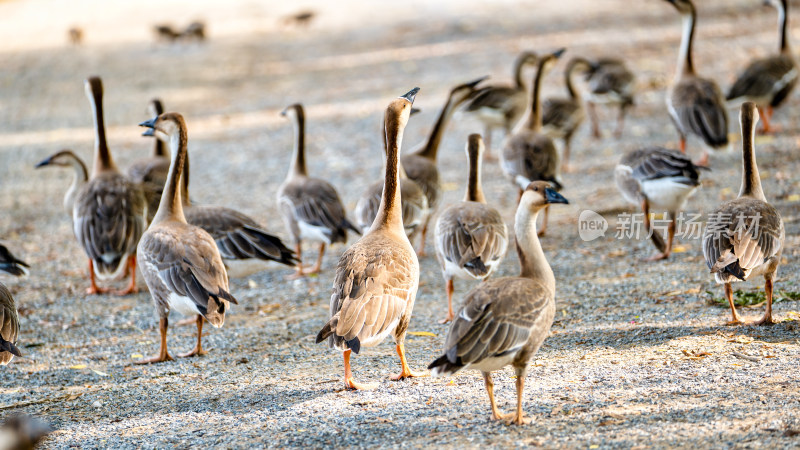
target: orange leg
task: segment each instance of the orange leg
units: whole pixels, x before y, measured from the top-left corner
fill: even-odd
[[[302,272],[305,274],[316,274],[320,272],[323,259],[326,247],[326,243],[321,243],[320,245],[318,257],[313,267],[308,271]]]
[[[668,226],[668,237],[665,249],[659,253],[647,259],[647,261],[655,261],[668,259],[671,253],[675,233],[676,223],[676,214],[671,214],[671,220]],[[657,235],[653,231],[653,236]],[[654,238],[654,242],[658,241]]]
[[[525,377],[521,375],[518,375],[516,380],[517,396],[517,406],[516,413],[509,419],[509,424],[525,425],[530,423],[532,419],[524,417],[522,407],[522,401],[524,386]]]
[[[397,354],[400,358],[401,366],[401,371],[399,374],[390,376],[390,380],[398,380],[406,378],[415,377],[421,377],[428,376],[428,374],[423,372],[413,372],[409,367],[406,360],[404,348],[404,343],[400,343],[396,345]]]
[[[127,295],[133,293],[137,293],[138,289],[136,285],[136,264],[137,264],[135,255],[130,255],[128,261],[128,270],[130,274],[131,279],[129,285],[124,289],[113,292],[117,295]]]
[[[590,118],[592,131],[592,135],[594,139],[600,139],[602,136],[599,127],[599,122],[595,108],[595,104],[591,102],[587,102],[587,109]]]
[[[168,317],[163,317],[160,321],[160,331],[161,341],[159,354],[150,358],[143,359],[135,362],[137,364],[146,364],[170,361],[174,359],[168,354],[167,349],[167,339]]]
[[[96,278],[95,276],[93,260],[90,257],[89,262],[90,287],[86,289],[86,293],[91,295],[98,294],[103,294],[109,291],[107,289],[98,287],[96,283]]]
[[[744,324],[735,308],[735,305],[733,299],[733,293],[732,288],[730,283],[725,283],[724,290],[725,294],[730,306],[732,315],[732,320],[726,324],[729,325],[740,325]]]
[[[778,323],[772,317],[772,311],[773,289],[773,283],[772,279],[765,279],[765,291],[767,302],[765,313],[763,317],[759,321],[752,323],[755,325],[770,325]]]
[[[285,277],[288,280],[292,280],[300,278],[304,276],[302,261],[302,255],[301,251],[302,251],[301,243],[298,239],[295,246],[295,253],[297,257],[297,262],[294,273]]]
[[[686,152],[686,138],[683,136],[681,136],[680,139],[680,151],[685,154]]]
[[[421,235],[420,240],[419,248],[417,251],[417,256],[422,257],[426,256],[425,245],[426,238],[428,225],[428,219],[424,222],[420,235]]]
[[[346,389],[355,390],[371,390],[376,388],[377,384],[373,383],[363,384],[355,382],[351,373],[350,360],[351,350],[349,349],[343,352],[344,361],[345,377],[344,383]]]
[[[761,133],[766,134],[776,131],[775,127],[771,127],[771,120],[773,113],[773,106],[768,106],[765,111],[763,108],[759,107],[758,110],[761,117],[762,121]]]
[[[183,357],[202,356],[208,353],[202,348],[202,331],[203,327],[204,319],[202,315],[198,314],[196,318],[197,330],[197,339],[195,347],[191,351],[178,355],[179,357]]]
[[[448,302],[448,312],[447,317],[439,321],[439,323],[444,324],[449,322],[454,319],[454,313],[452,305],[452,299],[454,288],[453,280],[449,278],[446,282],[446,291]]]
[[[695,165],[707,167],[709,163],[709,154],[708,150],[704,150],[702,157],[694,163]]]
[[[488,394],[491,406],[492,412],[492,420],[506,420],[510,419],[515,415],[512,413],[506,413],[508,414],[501,413],[497,407],[493,390],[494,386],[492,378],[490,372],[482,372],[486,389]]]

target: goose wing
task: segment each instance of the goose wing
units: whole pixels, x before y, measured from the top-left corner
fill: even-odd
[[[297,220],[314,226],[327,228],[333,236],[340,236],[347,228],[359,233],[361,232],[347,220],[344,208],[337,192],[331,184],[323,180],[311,178],[306,178],[298,183],[289,183],[282,192],[280,200],[284,205],[288,205],[290,211]]]
[[[463,202],[444,211],[437,220],[436,231],[437,247],[440,251],[443,258],[470,272],[474,276],[480,278],[488,275],[487,263],[500,259],[504,255],[508,245],[507,228],[500,215],[496,210],[480,203],[470,202]]]
[[[678,151],[659,147],[649,147],[631,152],[622,159],[621,164],[626,165],[633,168],[632,176],[641,181],[665,178],[687,178],[687,184],[698,184],[699,174],[700,169],[709,170],[705,167],[696,166],[688,156]]]
[[[751,63],[733,84],[726,98],[728,100],[744,97],[757,98],[771,97],[788,85],[796,83],[798,74],[796,66],[792,58],[781,55],[775,57],[760,59]]]
[[[684,132],[695,134],[701,137],[707,145],[717,148],[728,144],[728,119],[722,95],[717,84],[709,80],[690,76],[689,80],[680,81],[675,87],[670,98],[676,119]]]

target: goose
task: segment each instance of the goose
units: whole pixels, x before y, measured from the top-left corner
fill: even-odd
[[[23,261],[15,257],[8,249],[5,245],[0,244],[0,271],[4,271],[12,275],[17,276],[27,275],[28,271],[29,265]]]
[[[95,276],[102,280],[120,278],[129,272],[130,282],[127,288],[115,292],[120,295],[137,292],[135,277],[136,271],[136,246],[146,226],[146,206],[141,188],[119,172],[113,160],[106,143],[102,104],[103,87],[99,77],[89,77],[84,84],[94,113],[95,139],[94,162],[90,179],[75,195],[73,210],[73,229],[75,236],[89,258],[89,268],[91,285],[87,292],[92,295],[108,291],[97,286]]]
[[[619,109],[617,120],[617,126],[614,132],[614,137],[618,139],[622,136],[625,118],[627,111],[634,103],[635,76],[621,59],[605,57],[590,62],[590,67],[585,76],[588,83],[588,91],[587,107],[592,127],[592,134],[595,139],[600,139],[602,135],[599,128],[599,122],[595,108],[595,104],[605,104],[616,105]]]
[[[375,384],[362,384],[354,381],[350,368],[350,352],[359,353],[362,347],[371,347],[379,344],[389,334],[393,335],[401,365],[401,372],[391,378],[397,380],[421,375],[410,370],[405,357],[404,341],[411,316],[419,281],[419,262],[412,246],[404,231],[401,207],[401,194],[399,188],[399,154],[403,132],[408,120],[410,109],[419,88],[415,88],[390,103],[385,114],[386,146],[386,168],[383,194],[379,213],[369,230],[341,256],[337,268],[330,304],[331,317],[316,336],[316,344],[328,339],[331,347],[343,351],[345,377],[344,384],[347,389],[373,389]]]
[[[783,104],[798,82],[798,67],[789,44],[787,29],[788,23],[788,0],[765,0],[765,4],[775,7],[778,12],[778,23],[780,42],[780,51],[778,55],[754,60],[737,79],[726,96],[727,102],[732,102],[745,100],[755,102],[759,108],[760,114],[763,118],[762,132],[769,133],[772,129],[770,124],[774,108]]]
[[[559,156],[552,139],[542,133],[542,118],[540,97],[541,85],[545,74],[555,63],[566,49],[561,49],[539,59],[536,73],[533,83],[531,107],[527,121],[523,122],[514,133],[506,142],[501,155],[501,166],[504,173],[519,188],[518,201],[523,192],[532,181],[540,180],[551,181],[559,190],[561,186],[559,172]],[[546,232],[548,213],[548,208],[545,209],[543,224],[539,232],[542,237]]]
[[[484,125],[484,137],[487,150],[485,155],[488,160],[492,158],[491,152],[492,148],[491,143],[492,131],[496,128],[503,128],[507,137],[523,116],[527,108],[528,97],[523,80],[523,68],[537,63],[537,56],[534,52],[524,51],[515,60],[512,72],[514,79],[514,85],[510,86],[502,84],[489,85],[478,90],[465,106],[464,111],[477,117]]]
[[[429,211],[427,199],[424,192],[417,183],[409,179],[401,163],[398,168],[400,180],[402,217],[405,231],[410,240],[414,239]],[[368,230],[378,213],[383,189],[383,180],[371,184],[357,202],[355,210],[355,215],[357,224],[363,234]],[[384,152],[386,151],[385,128],[384,130]],[[417,110],[413,107],[410,114],[414,115]]]
[[[568,164],[570,153],[572,136],[585,119],[585,114],[580,95],[573,85],[572,76],[575,70],[579,68],[590,70],[592,64],[585,58],[576,57],[571,59],[568,63],[564,74],[567,91],[569,96],[565,98],[549,98],[544,101],[543,106],[542,118],[543,132],[552,138],[561,138],[564,143],[562,158],[562,170],[566,172],[569,168]]]
[[[33,450],[40,447],[39,444],[47,435],[53,431],[50,425],[39,419],[23,413],[15,413],[6,418],[0,428],[0,447],[4,450]]]
[[[700,184],[699,170],[710,170],[706,167],[695,165],[686,155],[678,151],[661,147],[648,147],[632,151],[622,157],[615,169],[615,179],[617,187],[627,201],[635,205],[641,205],[644,216],[645,227],[660,253],[649,258],[648,261],[667,259],[670,255],[675,232],[677,213],[684,208],[686,201],[695,191]],[[668,213],[670,220],[667,231],[667,240],[666,245],[658,233],[651,228],[650,218],[650,210]]]
[[[692,55],[692,46],[696,17],[696,10],[691,0],[665,0],[672,4],[681,14],[683,27],[683,31],[675,79],[667,92],[666,101],[669,113],[679,134],[681,151],[685,153],[687,136],[691,134],[700,137],[707,146],[716,149],[728,146],[728,119],[724,104],[724,98],[717,84],[712,80],[700,77],[695,72]],[[706,148],[698,164],[708,165],[708,151]]]
[[[147,201],[148,215],[148,222],[152,221],[159,204],[161,195],[166,179],[170,163],[170,159],[163,142],[156,138],[155,141],[152,156],[135,161],[128,169],[128,177],[133,181],[141,185]],[[157,98],[150,101],[148,108],[149,117],[156,117],[164,112],[163,105],[160,99]]]
[[[552,203],[569,203],[566,199],[554,190],[545,181],[534,181],[525,190],[517,208],[515,226],[515,232],[521,272],[519,277],[506,277],[487,280],[475,287],[466,295],[463,305],[448,331],[443,354],[429,365],[432,377],[451,375],[463,369],[476,369],[482,372],[486,389],[489,396],[493,420],[506,420],[520,425],[531,422],[529,418],[525,418],[522,409],[522,398],[528,363],[548,335],[554,318],[556,281],[552,270],[543,252],[536,230],[536,218],[540,211]],[[498,410],[495,402],[491,372],[511,364],[516,374],[517,404],[516,412],[505,415]]]
[[[452,303],[454,278],[486,280],[501,262],[506,253],[508,242],[506,225],[498,211],[486,203],[481,184],[481,162],[484,144],[480,134],[471,134],[468,138],[466,149],[469,166],[467,186],[463,201],[451,205],[442,212],[436,221],[435,234],[436,254],[441,266],[446,285],[446,292],[448,303],[448,315],[439,323],[446,323],[454,319]]]
[[[360,235],[360,230],[347,219],[344,207],[335,188],[325,180],[308,176],[305,160],[305,118],[304,109],[301,104],[292,104],[280,114],[292,118],[295,128],[295,142],[291,166],[286,178],[279,188],[277,194],[277,200],[287,228],[295,242],[295,252],[298,261],[295,274],[290,278],[319,273],[326,246],[338,242],[346,243],[348,229]],[[314,266],[309,270],[303,270],[301,240],[308,240],[320,242],[318,258]]]
[[[444,105],[427,139],[412,151],[401,155],[401,163],[408,177],[419,185],[425,193],[430,211],[424,218],[420,235],[420,243],[416,254],[421,257],[426,256],[425,245],[427,230],[431,216],[435,214],[438,207],[441,195],[441,186],[439,173],[436,163],[437,153],[447,125],[456,109],[475,94],[477,85],[486,79],[486,76],[481,78],[452,88]]]
[[[16,356],[21,357],[22,355],[19,349],[16,345],[19,331],[19,319],[14,299],[11,293],[4,284],[0,283],[0,365],[6,365]],[[4,245],[0,244],[0,270],[15,276],[22,276],[28,273],[28,265],[14,256]]]
[[[160,331],[161,341],[159,354],[153,357],[139,360],[138,365],[171,360],[166,341],[169,311],[174,308],[186,316],[196,315],[197,339],[193,350],[178,356],[185,357],[198,356],[206,353],[202,346],[202,331],[204,319],[217,329],[223,325],[226,311],[230,308],[230,303],[239,304],[230,293],[226,270],[214,239],[201,228],[187,223],[183,211],[179,184],[187,151],[187,129],[183,117],[177,113],[165,113],[139,125],[148,128],[144,135],[155,135],[170,142],[171,164],[163,195],[154,219],[140,241],[137,252],[141,265],[142,272],[160,318]]]
[[[60,167],[72,167],[74,171],[73,181],[65,194],[63,202],[63,206],[71,221],[72,219],[76,196],[83,188],[90,178],[85,164],[81,158],[76,155],[70,150],[61,150],[38,163],[35,168],[39,168],[51,166]]]
[[[754,324],[764,325],[773,324],[772,313],[773,285],[783,249],[785,236],[784,224],[778,211],[768,203],[763,191],[755,156],[754,141],[755,128],[759,118],[755,103],[745,102],[740,109],[740,123],[742,135],[742,161],[743,165],[742,180],[738,198],[721,204],[709,216],[703,239],[703,252],[707,265],[718,284],[724,284],[724,291],[730,305],[732,317],[730,324],[742,324],[733,302],[731,283],[746,280],[761,275],[765,280],[766,308],[764,316]]]

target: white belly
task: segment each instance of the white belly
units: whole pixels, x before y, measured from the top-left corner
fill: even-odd
[[[659,178],[661,179],[648,180],[641,183],[643,192],[649,201],[651,212],[657,213],[664,212],[675,212],[683,209],[687,198],[695,191],[696,187],[676,182],[670,178]]]
[[[327,233],[329,231],[328,228],[319,226],[312,225],[302,221],[297,222],[300,233],[301,239],[306,240],[321,242],[328,244],[332,243]]]
[[[477,363],[465,366],[465,369],[474,369],[486,372],[498,370],[510,364],[517,355],[517,351],[512,351],[500,357],[494,357],[486,358]]]
[[[175,310],[185,316],[191,316],[200,314],[200,312],[196,305],[190,298],[176,294],[173,292],[171,292],[168,299],[168,302],[171,310]]]
[[[399,318],[389,324],[385,331],[378,335],[373,336],[360,342],[362,347],[372,347],[377,345],[383,341],[389,334],[393,332],[399,323]]]

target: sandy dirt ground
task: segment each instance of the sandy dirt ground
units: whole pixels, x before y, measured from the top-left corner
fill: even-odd
[[[21,411],[49,421],[56,430],[44,441],[45,448],[262,447],[314,446],[318,447],[541,446],[549,448],[646,448],[650,447],[789,448],[800,446],[799,305],[791,300],[774,305],[780,325],[726,327],[730,312],[709,302],[723,294],[705,268],[699,239],[678,239],[676,253],[666,262],[641,263],[654,250],[648,241],[614,238],[619,213],[636,211],[616,192],[612,170],[622,153],[648,144],[677,147],[677,137],[665,109],[664,94],[675,67],[681,25],[672,7],[663,1],[632,2],[624,0],[375,2],[129,1],[0,1],[0,55],[0,235],[17,255],[32,264],[31,274],[23,279],[0,278],[15,293],[21,316],[20,346],[26,355],[0,370],[0,417]],[[206,329],[207,356],[142,367],[132,362],[157,350],[157,318],[143,281],[139,295],[86,297],[86,261],[60,203],[72,176],[68,170],[34,170],[36,162],[65,147],[90,160],[93,136],[82,80],[93,73],[103,77],[109,145],[120,168],[149,153],[153,141],[139,137],[148,99],[157,96],[187,118],[192,162],[192,197],[199,202],[230,205],[255,217],[268,229],[285,238],[274,195],[288,168],[292,144],[291,125],[277,113],[294,101],[306,104],[309,171],[335,184],[350,212],[364,189],[381,175],[380,125],[387,102],[417,85],[422,88],[415,105],[423,111],[408,124],[404,148],[410,148],[425,139],[450,86],[486,75],[499,82],[510,81],[511,62],[520,50],[548,51],[563,47],[572,55],[624,57],[637,74],[637,98],[622,140],[610,138],[614,112],[600,110],[607,137],[593,141],[585,125],[573,141],[573,172],[563,175],[568,206],[552,209],[550,228],[542,243],[557,278],[557,314],[552,333],[532,363],[523,402],[534,423],[520,428],[489,421],[489,406],[479,372],[466,372],[452,378],[387,381],[399,365],[390,340],[352,359],[357,378],[381,383],[373,392],[344,391],[341,355],[312,340],[327,318],[333,270],[344,245],[330,249],[320,276],[289,282],[283,280],[292,270],[280,266],[231,283],[238,302],[222,329]],[[696,48],[697,69],[727,88],[749,59],[776,51],[775,13],[755,0],[700,1]],[[775,116],[781,132],[757,138],[758,160],[767,196],[783,215],[787,238],[777,290],[798,292],[800,98],[795,94]],[[422,258],[422,278],[410,329],[407,345],[411,367],[421,369],[438,356],[448,328],[436,322],[447,311],[443,283],[435,257]],[[741,173],[737,112],[731,110],[732,151],[712,156],[711,169],[686,210],[706,216],[720,202],[737,196]],[[483,131],[475,119],[458,114],[448,129],[439,154],[446,204],[461,199],[466,176],[464,146],[468,133]],[[150,27],[158,22],[184,26],[196,18],[208,22],[207,43],[156,44]],[[495,163],[484,166],[485,194],[512,225],[516,192]],[[611,223],[605,237],[586,243],[578,237],[578,215],[587,208],[599,212]],[[515,398],[510,369],[495,376],[500,407],[510,409]],[[169,344],[173,353],[190,348],[195,327],[170,327]],[[281,17],[306,8],[318,13],[307,29],[282,25]],[[563,60],[545,82],[545,96],[563,96]],[[84,45],[68,46],[66,32],[72,25],[84,28]],[[519,270],[516,255],[511,250],[497,275],[514,275]],[[474,284],[457,280],[457,303]],[[742,311],[749,320],[762,315],[762,305]],[[747,290],[762,289],[762,280],[739,286]],[[691,140],[688,151],[699,157],[699,143]]]

